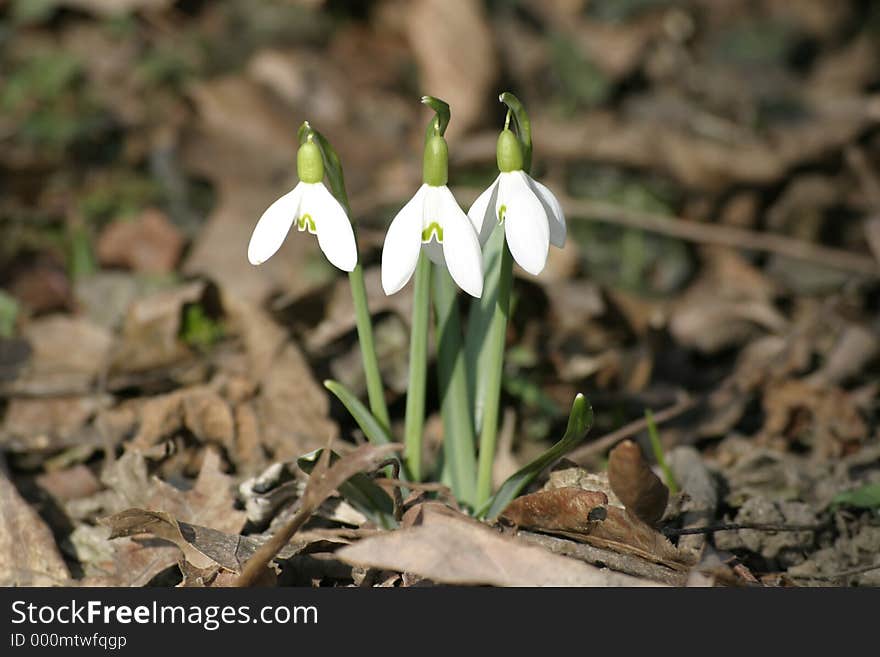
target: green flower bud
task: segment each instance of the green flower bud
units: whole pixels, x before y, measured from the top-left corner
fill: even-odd
[[[299,149],[297,156],[297,166],[298,176],[301,181],[305,183],[318,183],[322,181],[324,177],[324,167],[322,155],[318,146],[309,139]]]
[[[499,134],[496,151],[498,168],[502,172],[509,172],[523,170],[523,155],[521,146],[519,141],[515,134],[510,130],[506,128]]]
[[[431,186],[443,186],[447,184],[448,180],[448,148],[445,139],[440,135],[434,135],[426,141],[424,152],[423,167],[423,182]]]

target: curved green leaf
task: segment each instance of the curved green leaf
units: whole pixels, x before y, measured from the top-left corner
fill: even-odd
[[[369,441],[374,444],[384,444],[392,442],[391,438],[385,428],[356,396],[341,383],[331,380],[326,380],[323,385],[340,400],[363,431]]]
[[[536,477],[546,468],[580,443],[588,433],[593,421],[593,412],[591,406],[582,394],[578,394],[575,398],[571,410],[566,431],[562,439],[542,454],[508,478],[502,485],[498,491],[480,510],[478,515],[487,519],[493,519]]]

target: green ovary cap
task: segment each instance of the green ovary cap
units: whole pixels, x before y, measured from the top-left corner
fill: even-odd
[[[439,135],[434,135],[428,139],[425,145],[423,164],[423,183],[433,186],[442,186],[447,184],[448,180],[448,148],[445,139]]]
[[[498,168],[502,172],[511,172],[523,169],[523,155],[521,146],[518,139],[514,133],[509,129],[505,129],[499,134],[496,151]]]
[[[311,141],[306,141],[299,149],[297,156],[297,166],[298,176],[301,181],[305,183],[317,183],[322,181],[324,176],[324,166],[321,152],[318,146]]]

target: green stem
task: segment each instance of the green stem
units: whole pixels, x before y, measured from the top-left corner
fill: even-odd
[[[501,383],[503,371],[503,361],[511,294],[513,258],[505,241],[503,246],[498,271],[497,299],[487,338],[487,349],[484,394],[480,440],[478,476],[476,494],[476,504],[479,509],[489,498],[492,490],[492,478],[499,418]]]
[[[384,396],[384,392],[375,349],[371,319],[368,306],[363,270],[360,260],[349,276],[355,310],[356,324],[361,350],[369,400],[372,413],[386,431],[390,432],[390,418]],[[310,139],[315,140],[321,151],[325,172],[333,195],[341,204],[352,222],[352,226],[357,236],[357,227],[352,217],[352,212],[345,186],[343,170],[337,153],[330,143],[321,132],[315,129],[306,121],[299,128],[298,139],[301,144]]]
[[[476,467],[474,431],[468,392],[468,385],[462,338],[461,322],[457,302],[457,287],[446,269],[437,266],[434,276],[434,298],[437,327],[438,355],[437,362],[440,400],[444,432],[444,463],[449,469],[453,491],[460,502],[474,507],[474,488]]]
[[[386,430],[390,430],[390,419],[385,400],[383,387],[376,354],[372,325],[368,305],[362,266],[359,261],[355,268],[349,275],[355,312],[357,331],[362,354],[363,364],[370,407],[373,414]]]
[[[420,481],[422,474],[422,447],[424,422],[428,338],[428,324],[430,313],[431,262],[423,252],[419,258],[415,274],[414,289],[414,299],[411,330],[409,362],[409,379],[407,396],[405,426],[405,461],[409,477],[414,481]]]

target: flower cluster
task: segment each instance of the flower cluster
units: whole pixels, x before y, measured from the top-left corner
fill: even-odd
[[[439,133],[426,141],[422,185],[391,221],[386,235],[381,259],[381,281],[387,296],[398,291],[411,279],[422,249],[435,265],[445,267],[458,286],[473,297],[482,296],[484,274],[481,250],[497,225],[502,223],[506,243],[515,262],[528,273],[537,275],[545,268],[550,244],[562,248],[566,237],[566,224],[560,203],[548,188],[530,177],[523,169],[523,152],[516,135],[506,127],[499,135],[497,149],[498,177],[476,200],[465,214],[448,187],[448,152],[445,140]],[[272,204],[257,223],[248,248],[248,258],[252,264],[260,264],[278,251],[294,222],[300,232],[307,231],[317,236],[319,246],[332,264],[349,273],[357,266],[358,255],[353,229],[345,209],[323,185],[324,168],[320,149],[309,139],[300,148],[297,159],[299,184]]]

